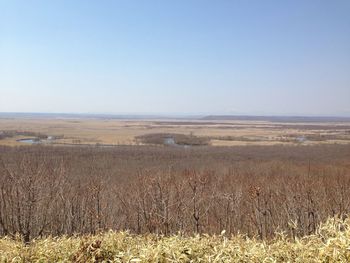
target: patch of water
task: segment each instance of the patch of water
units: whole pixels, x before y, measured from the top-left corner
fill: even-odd
[[[16,141],[29,144],[38,144],[42,142],[36,138],[26,138],[24,139],[20,139]]]
[[[164,145],[171,146],[173,146],[186,148],[192,147],[189,145],[185,145],[177,144],[174,138],[172,137],[166,137],[168,138],[164,138]]]
[[[164,144],[167,145],[177,145],[174,138],[170,137],[164,139]]]
[[[305,136],[299,136],[298,138],[297,136],[297,141],[300,143],[306,142],[307,140]]]

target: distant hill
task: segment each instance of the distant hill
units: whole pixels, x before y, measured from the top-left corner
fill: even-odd
[[[22,113],[0,112],[0,118],[5,119],[23,118],[32,119],[105,119],[128,120],[163,120],[188,120],[190,121],[195,120],[222,121],[227,120],[250,121],[286,122],[292,123],[305,122],[350,122],[350,117],[324,116],[265,116],[243,115],[210,115],[206,116],[194,115],[183,115],[141,114],[94,114],[72,113]]]
[[[238,116],[232,115],[210,115],[202,118],[202,120],[233,120],[246,121],[244,120],[253,121],[259,121],[280,122],[350,122],[350,117],[336,117],[314,116],[252,116],[236,115]]]

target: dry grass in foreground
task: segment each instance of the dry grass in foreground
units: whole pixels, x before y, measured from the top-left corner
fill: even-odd
[[[277,234],[273,240],[267,241],[261,241],[238,235],[228,238],[224,234],[217,236],[210,236],[206,235],[190,237],[176,236],[167,237],[154,235],[135,235],[125,232],[107,232],[96,235],[89,235],[81,237],[59,237],[33,240],[28,246],[24,245],[20,238],[16,240],[9,238],[0,238],[0,262],[350,262],[350,219],[331,218],[325,223],[320,225],[315,234],[306,236],[300,239],[291,240],[282,234]]]

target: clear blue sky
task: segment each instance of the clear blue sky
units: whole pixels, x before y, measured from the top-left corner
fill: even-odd
[[[0,112],[52,112],[107,113],[220,114],[335,115],[350,115],[350,0],[342,0],[240,1],[230,0],[158,0],[92,1],[82,0],[32,1],[0,0]]]

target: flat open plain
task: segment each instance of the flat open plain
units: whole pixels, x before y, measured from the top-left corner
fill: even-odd
[[[97,118],[43,118],[35,117],[29,117],[0,118],[0,133],[12,131],[12,136],[4,136],[0,141],[0,145],[8,145],[12,146],[26,144],[18,140],[26,138],[36,138],[35,134],[52,137],[49,143],[54,145],[67,144],[132,145],[150,143],[137,139],[141,136],[162,134],[168,136],[178,134],[206,139],[206,144],[216,146],[257,145],[292,144],[350,144],[350,122],[343,121],[339,122],[286,122],[259,120],[208,120],[160,119],[119,119]]]

